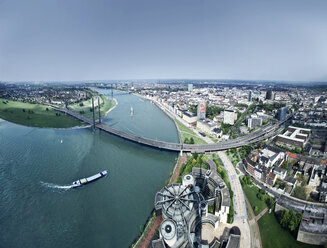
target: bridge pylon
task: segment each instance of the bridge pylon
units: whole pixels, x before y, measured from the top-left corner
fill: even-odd
[[[99,119],[98,123],[101,123],[101,118],[100,105],[100,101],[98,96],[98,119]]]
[[[92,107],[93,121],[93,130],[95,130],[95,112],[94,103],[94,99],[92,96]]]

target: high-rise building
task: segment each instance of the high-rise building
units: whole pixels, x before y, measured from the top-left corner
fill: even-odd
[[[277,119],[280,121],[282,121],[286,119],[287,115],[287,107],[283,107],[279,109],[278,110],[277,115]]]
[[[248,96],[248,102],[251,102],[252,100],[252,91],[250,89]]]
[[[234,125],[234,123],[237,119],[237,114],[234,110],[226,109],[224,112],[224,119],[223,123],[231,125]]]
[[[188,91],[191,92],[193,91],[193,84],[188,84]]]
[[[266,100],[273,100],[273,93],[271,89],[268,89],[266,93]]]
[[[205,101],[201,101],[198,103],[197,112],[197,116],[198,120],[200,120],[205,119],[206,115],[206,103]]]

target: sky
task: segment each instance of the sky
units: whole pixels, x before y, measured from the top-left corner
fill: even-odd
[[[223,0],[105,0],[0,0],[0,81],[61,81],[84,80],[147,79],[230,79],[263,80],[320,81],[327,81],[327,0],[276,0],[272,1],[262,0]]]

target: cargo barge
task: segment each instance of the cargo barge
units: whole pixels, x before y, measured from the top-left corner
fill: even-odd
[[[73,188],[79,187],[89,183],[97,180],[107,175],[108,174],[107,170],[105,170],[101,172],[89,177],[80,179],[76,181],[73,182],[72,185]]]

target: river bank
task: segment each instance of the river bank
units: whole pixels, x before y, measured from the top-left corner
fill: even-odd
[[[147,248],[149,245],[154,236],[157,229],[160,225],[162,221],[162,216],[156,216],[153,209],[150,216],[148,220],[144,226],[145,226],[144,230],[135,243],[130,246],[132,248]],[[170,176],[167,180],[166,185],[169,184],[174,183],[177,179],[178,178],[180,169],[182,164],[187,161],[187,159],[186,154],[179,156],[176,162],[173,170],[170,174]]]
[[[178,132],[179,139],[179,143],[183,143],[182,135],[177,122],[176,123],[176,118],[159,104],[157,103],[159,102],[155,101],[149,99],[142,95],[135,93],[132,94],[143,99],[149,101],[153,103],[164,113],[173,121],[175,125]]]
[[[20,125],[41,128],[68,129],[76,129],[89,127],[89,125],[86,125],[80,121],[70,116],[66,115],[47,106],[48,105],[27,103],[19,101],[14,101],[0,98],[0,118],[7,121]],[[118,103],[116,99],[110,101],[106,96],[100,95],[101,99],[101,103],[103,110],[101,109],[102,116],[105,116],[111,111],[115,108]],[[90,112],[86,117],[91,117],[90,106],[85,102],[90,102],[90,100],[86,100],[83,104],[79,103],[72,105],[68,106],[69,109],[74,109],[76,113],[81,113],[81,111]],[[83,111],[81,108],[83,107],[78,105],[80,104],[84,106]]]

